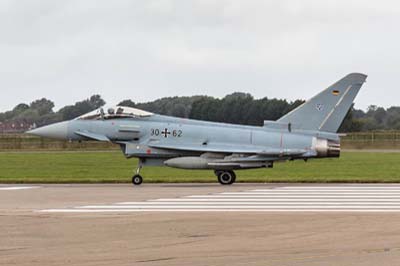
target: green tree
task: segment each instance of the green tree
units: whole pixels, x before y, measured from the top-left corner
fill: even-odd
[[[102,99],[100,95],[94,95],[89,98],[85,100],[75,103],[74,105],[66,106],[59,110],[58,114],[59,113],[62,120],[69,120],[80,116],[84,114],[99,108],[104,105],[105,105],[105,101]]]
[[[136,105],[135,104],[132,100],[126,99],[128,100],[124,100],[122,101],[117,105],[122,106],[131,107],[135,108]]]
[[[54,103],[51,101],[45,98],[43,98],[32,102],[30,105],[30,109],[33,109],[38,111],[39,115],[43,115],[53,113]]]

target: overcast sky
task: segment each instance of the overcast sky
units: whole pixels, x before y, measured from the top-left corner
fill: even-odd
[[[268,97],[286,98],[290,100],[309,98],[351,71],[369,74],[368,79],[356,101],[356,107],[365,109],[370,103],[387,107],[400,104],[399,82],[400,78],[400,2],[385,0],[376,1],[354,0],[278,0],[274,1],[240,0],[145,0],[65,1],[0,0],[0,111],[8,110],[21,102],[28,103],[38,98],[45,97],[54,101],[57,108],[88,97],[93,94],[100,94],[110,104],[115,104],[124,99],[131,99],[136,102],[153,100],[160,97],[204,94],[219,97],[237,91],[249,92],[257,98]]]

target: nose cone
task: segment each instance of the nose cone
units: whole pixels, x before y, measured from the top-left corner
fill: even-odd
[[[64,121],[66,122],[62,122],[53,124],[35,129],[29,131],[26,133],[46,138],[61,139],[63,140],[68,138],[68,127],[69,121]]]

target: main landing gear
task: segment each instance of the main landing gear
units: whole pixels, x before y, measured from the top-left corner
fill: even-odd
[[[142,167],[142,162],[139,158],[139,163],[137,168],[136,171],[135,175],[132,178],[132,182],[134,185],[138,185],[142,184],[143,180],[142,176],[140,175],[140,171]]]
[[[218,179],[218,182],[222,185],[229,185],[233,184],[236,180],[236,176],[234,172],[230,170],[224,171],[226,170],[216,170],[215,173]]]

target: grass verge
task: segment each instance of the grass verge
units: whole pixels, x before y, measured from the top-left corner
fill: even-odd
[[[67,153],[59,152],[29,153],[21,152],[19,153],[0,153],[0,183],[118,183],[129,182],[137,163],[136,159],[126,160],[120,152],[83,152]],[[400,182],[400,153],[346,152],[338,159],[329,159],[311,160],[307,163],[300,161],[281,163],[276,163],[273,169],[237,170],[237,182]],[[216,178],[212,171],[202,171],[182,170],[163,167],[146,167],[141,172],[146,182],[216,182]]]

